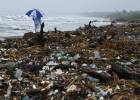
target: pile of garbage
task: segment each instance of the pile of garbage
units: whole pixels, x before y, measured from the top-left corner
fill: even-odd
[[[23,38],[13,39],[7,39],[0,42],[0,100],[59,100],[140,100],[140,76],[139,72],[140,62],[140,27],[135,25],[127,26],[110,26],[104,26],[100,27],[90,26],[81,27],[74,31],[54,32],[56,31],[45,32],[44,36],[46,40],[44,47],[41,46],[36,43],[35,38],[36,37],[35,33],[26,33]]]

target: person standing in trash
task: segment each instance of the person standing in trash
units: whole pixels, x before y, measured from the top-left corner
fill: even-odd
[[[43,17],[43,14],[37,9],[31,9],[33,10],[29,10],[26,14],[27,16],[32,17],[32,18],[34,22],[35,28],[35,32],[40,32],[41,24],[41,17]]]
[[[41,24],[41,17],[37,18],[39,17],[33,17],[32,20],[33,18],[35,28],[35,32],[40,32]]]

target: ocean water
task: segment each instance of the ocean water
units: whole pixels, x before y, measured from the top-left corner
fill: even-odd
[[[110,21],[107,19],[100,18],[88,17],[73,15],[54,15],[52,16],[44,16],[42,20],[43,22],[44,20],[45,25],[45,29],[43,30],[47,31],[51,31],[54,30],[54,27],[57,27],[57,29],[63,31],[67,31],[74,30],[81,26],[84,26],[84,24],[89,24],[87,23],[91,20],[98,20],[98,22],[95,22],[94,25],[97,26],[107,25],[110,24]],[[33,19],[29,17],[24,15],[18,15],[14,16],[10,15],[3,15],[5,16],[0,16],[0,37],[18,36],[22,36],[24,33],[29,32],[34,32],[34,24],[32,20]]]

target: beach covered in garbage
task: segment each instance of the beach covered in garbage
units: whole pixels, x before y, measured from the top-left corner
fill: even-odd
[[[98,27],[86,25],[79,28],[74,31],[60,31],[55,29],[55,31],[45,32],[44,33],[45,42],[43,47],[39,45],[36,40],[36,33],[25,33],[22,38],[17,38],[7,39],[0,42],[0,100],[60,100],[140,100],[140,48],[140,25],[111,25]]]

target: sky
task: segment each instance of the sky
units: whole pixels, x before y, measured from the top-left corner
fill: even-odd
[[[41,10],[46,13],[71,13],[88,12],[92,12],[97,11],[95,12],[112,11],[119,11],[124,9],[129,10],[140,10],[140,0],[0,0],[0,14],[13,14],[24,13],[30,9],[35,8],[37,8]]]

